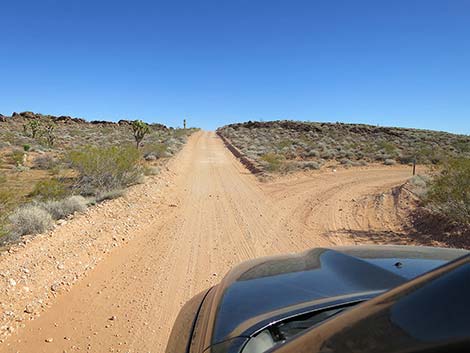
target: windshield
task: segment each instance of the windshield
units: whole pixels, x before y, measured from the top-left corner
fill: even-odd
[[[243,348],[242,353],[262,353],[277,345],[282,344],[292,337],[312,327],[345,310],[345,307],[340,307],[302,315],[279,322],[263,330],[251,338]]]

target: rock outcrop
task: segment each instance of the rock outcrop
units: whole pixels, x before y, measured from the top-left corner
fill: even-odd
[[[77,118],[63,115],[61,116],[48,115],[32,112],[31,111],[19,112],[21,113],[13,112],[10,118],[1,114],[0,115],[0,122],[5,122],[9,119],[22,120],[26,121],[35,119],[42,120],[51,120],[57,123],[66,124],[88,124],[106,126],[128,126],[133,122],[130,120],[119,120],[116,124],[116,122],[101,120],[88,121],[82,118]],[[154,124],[148,124],[155,130],[166,130],[168,129],[165,125],[156,123]]]

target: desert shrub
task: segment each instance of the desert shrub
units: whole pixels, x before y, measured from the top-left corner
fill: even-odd
[[[284,139],[277,144],[277,148],[282,150],[282,149],[286,148],[290,148],[293,144],[293,142],[292,140]]]
[[[44,155],[40,155],[35,158],[33,163],[35,168],[43,170],[49,170],[53,168],[57,165],[57,160],[52,156],[48,154],[42,154]]]
[[[177,129],[173,129],[173,135],[177,138],[184,137],[188,135],[191,132],[190,129],[186,129],[176,128]]]
[[[360,159],[362,160],[357,161],[353,161],[352,164],[352,166],[366,166],[368,165],[367,161]]]
[[[280,155],[273,153],[269,153],[262,156],[261,157],[261,161],[266,165],[266,169],[271,172],[279,171],[281,167],[284,160],[284,157]]]
[[[412,192],[416,195],[421,199],[425,199],[427,195],[428,189],[429,178],[421,175],[415,175],[409,180],[409,184]]]
[[[9,155],[10,159],[12,160],[15,165],[21,165],[23,162],[25,153],[23,151],[19,150],[13,150]]]
[[[380,141],[378,144],[378,148],[385,151],[386,154],[392,154],[396,151],[396,147],[391,143],[387,141]]]
[[[31,196],[37,199],[42,200],[55,200],[63,198],[69,193],[69,189],[65,183],[62,180],[55,178],[49,179],[38,181],[35,185],[33,191],[31,192]]]
[[[433,210],[456,222],[468,225],[470,224],[470,159],[466,158],[457,158],[449,160],[441,166],[440,170],[429,183],[429,190],[426,200],[426,204]]]
[[[146,159],[151,156],[153,156],[157,159],[165,157],[168,149],[168,145],[164,143],[155,143],[151,144],[146,144],[144,147],[144,156]]]
[[[312,149],[310,150],[309,150],[304,154],[308,157],[320,157],[320,153],[316,150]]]
[[[399,162],[402,164],[410,164],[414,162],[415,160],[415,156],[408,154],[407,155],[403,155],[399,157]]]
[[[302,164],[303,169],[317,170],[320,169],[321,165],[319,163],[311,161],[307,162],[306,162]]]
[[[0,189],[0,244],[3,242],[2,239],[7,233],[6,218],[7,213],[9,212],[15,203],[15,194],[12,190],[8,189]]]
[[[429,182],[429,179],[421,175],[414,175],[409,181],[409,182],[412,186],[417,187],[423,188],[427,187],[427,183]]]
[[[121,189],[137,182],[142,174],[142,169],[139,162],[141,157],[136,147],[127,146],[123,147],[112,146],[110,147],[88,147],[80,151],[73,151],[69,153],[67,158],[70,162],[70,166],[78,172],[78,178],[75,186],[79,189],[82,194],[89,195],[110,191],[116,189]]]
[[[156,166],[146,166],[144,169],[144,175],[148,176],[157,175],[160,173],[160,168]]]
[[[326,159],[330,159],[334,158],[336,154],[335,151],[328,149],[326,149],[320,154],[321,158]]]
[[[470,153],[470,144],[468,141],[462,140],[457,140],[453,145],[456,150],[460,153]]]
[[[84,212],[87,207],[87,201],[84,197],[80,196],[72,196],[62,200],[57,200],[45,202],[38,204],[38,205],[49,213],[52,217],[52,218],[56,220],[65,218],[70,215],[76,212]]]
[[[112,200],[121,197],[125,195],[125,190],[121,189],[117,189],[113,190],[104,192],[100,192],[96,195],[95,200],[98,203],[102,202],[106,200]]]
[[[10,215],[9,218],[12,236],[17,238],[18,237],[29,234],[35,234],[42,233],[49,229],[52,225],[52,217],[47,211],[40,207],[33,205],[26,205],[19,208]]]
[[[9,189],[0,189],[0,218],[5,216],[9,211],[11,211],[18,202],[18,197],[16,193],[13,190]]]
[[[384,162],[385,165],[391,166],[396,164],[396,161],[393,159],[385,159]]]
[[[23,146],[23,150],[26,152],[30,151],[31,147],[29,144],[24,144]]]

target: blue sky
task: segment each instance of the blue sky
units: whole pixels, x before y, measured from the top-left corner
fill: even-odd
[[[30,110],[43,113],[111,120],[138,118],[178,126],[186,116],[190,125],[213,129],[227,123],[248,120],[296,119],[301,120],[358,122],[383,125],[428,128],[470,134],[470,0],[464,0],[355,0],[343,1],[285,0],[139,1],[4,0],[0,4],[0,114],[9,115],[14,111]]]

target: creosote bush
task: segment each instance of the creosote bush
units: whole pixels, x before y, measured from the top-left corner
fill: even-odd
[[[37,182],[32,192],[31,191],[31,196],[39,200],[55,200],[63,198],[70,192],[68,188],[65,184],[61,179],[54,178],[52,179],[48,179]]]
[[[92,195],[117,189],[122,189],[137,182],[142,174],[142,168],[140,164],[140,154],[136,147],[129,146],[121,147],[114,146],[110,147],[88,147],[80,151],[73,151],[68,154],[68,159],[72,168],[78,172],[78,178],[75,186],[84,195]]]
[[[261,156],[261,161],[265,163],[262,164],[265,164],[267,170],[272,172],[277,171],[279,171],[283,163],[284,158],[283,156],[272,153],[268,153]]]
[[[470,225],[470,158],[456,158],[443,163],[438,173],[429,183],[429,188],[426,199],[427,206],[432,210],[441,214],[451,220],[460,224]]]

